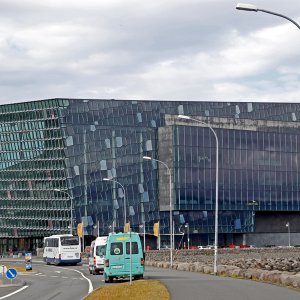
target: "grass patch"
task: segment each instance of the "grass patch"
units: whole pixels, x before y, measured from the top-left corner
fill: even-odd
[[[140,280],[136,281],[133,281],[131,286],[129,282],[121,283],[116,283],[107,285],[99,288],[94,291],[84,298],[84,300],[96,300],[100,299],[103,300],[107,299],[112,300],[148,300],[169,300],[170,296],[167,289],[160,281],[156,280]]]

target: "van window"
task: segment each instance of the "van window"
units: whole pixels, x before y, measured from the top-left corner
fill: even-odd
[[[96,256],[104,256],[105,254],[106,249],[106,245],[99,245],[101,246],[97,246],[96,249]]]
[[[132,248],[131,253],[134,254],[138,254],[138,243],[136,242],[132,242],[131,245],[132,243]],[[130,246],[130,242],[126,242],[126,254],[130,254]]]
[[[122,255],[123,253],[123,243],[119,242],[114,242],[116,243],[111,243],[111,247],[110,252],[111,255]]]

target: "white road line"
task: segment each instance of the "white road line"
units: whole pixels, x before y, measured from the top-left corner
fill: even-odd
[[[3,299],[7,298],[20,292],[28,287],[29,286],[23,286],[23,287],[11,293],[4,296],[0,297],[0,300]]]
[[[62,278],[67,279],[70,277],[62,276]]]
[[[50,277],[55,278],[59,277],[56,275],[51,275]]]
[[[81,274],[82,277],[88,281],[89,285],[89,287],[88,294],[92,292],[93,290],[93,286],[91,280],[85,276],[82,272],[79,271],[74,269],[70,269],[66,268],[66,269],[74,271],[80,274]]]

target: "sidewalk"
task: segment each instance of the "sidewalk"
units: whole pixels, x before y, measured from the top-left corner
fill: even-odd
[[[25,281],[19,278],[18,277],[12,280],[6,278],[6,276],[0,275],[0,288],[7,287],[23,286],[25,285]]]

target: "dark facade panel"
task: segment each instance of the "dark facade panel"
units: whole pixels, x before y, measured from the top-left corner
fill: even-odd
[[[216,155],[215,140],[208,128],[196,126],[187,122],[168,123],[168,115],[176,117],[179,113],[202,118],[216,130],[219,140],[219,174],[220,234],[254,232],[256,212],[300,211],[299,152],[300,147],[299,128],[300,104],[260,103],[195,102],[155,101],[50,99],[46,100],[0,106],[1,131],[0,154],[0,236],[5,237],[40,237],[55,233],[69,232],[71,213],[71,198],[73,205],[73,229],[80,222],[84,222],[85,234],[93,235],[96,225],[100,223],[100,234],[107,234],[113,226],[115,230],[122,230],[125,221],[130,221],[134,230],[138,230],[140,224],[145,223],[147,232],[151,233],[153,224],[159,220],[162,234],[169,234],[169,177],[160,163],[153,161],[145,161],[142,156],[150,156],[167,164],[171,168],[172,176],[175,231],[179,232],[181,225],[189,223],[191,233],[208,234],[214,232],[215,186],[215,169]],[[124,220],[124,204],[126,204],[126,220]],[[105,177],[112,181],[104,181]]]

